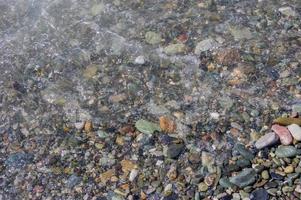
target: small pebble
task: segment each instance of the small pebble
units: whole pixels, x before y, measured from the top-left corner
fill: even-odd
[[[287,174],[293,173],[294,171],[294,167],[291,165],[288,166],[284,168],[284,172]]]
[[[208,189],[208,185],[203,182],[202,182],[198,184],[198,191],[201,192],[206,192]]]
[[[269,172],[267,170],[263,170],[265,171],[262,171],[261,175],[263,179],[268,180],[269,178]]]

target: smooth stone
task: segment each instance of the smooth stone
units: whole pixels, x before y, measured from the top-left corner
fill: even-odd
[[[230,182],[236,185],[241,188],[245,187],[255,182],[256,180],[256,173],[254,169],[250,168],[246,168],[235,176],[229,178]]]
[[[185,147],[183,143],[178,143],[180,144],[172,144],[168,145],[166,149],[165,150],[164,155],[169,158],[174,159],[178,158],[181,153],[183,152],[184,148]]]
[[[219,45],[214,39],[210,38],[203,40],[196,45],[194,53],[197,55],[200,55],[200,53],[206,51],[211,50],[218,47]]]
[[[275,155],[280,158],[293,157],[297,155],[298,154],[298,150],[293,146],[278,146],[278,147],[275,152]]]
[[[253,200],[267,200],[269,199],[269,195],[267,191],[266,190],[261,188],[262,189],[258,189],[254,191],[250,194],[250,199]]]
[[[170,44],[163,49],[164,52],[169,55],[172,55],[184,52],[186,47],[185,48],[185,44],[179,43],[177,44]]]
[[[271,129],[279,136],[280,140],[280,142],[284,145],[288,145],[292,143],[293,141],[292,135],[291,134],[287,128],[283,126],[277,124],[273,124],[275,125],[272,125]]]
[[[156,131],[161,131],[160,127],[159,125],[152,122],[150,122],[146,120],[141,119],[139,120],[135,123],[135,127],[141,132],[147,134],[151,134],[155,132]]]
[[[294,167],[291,165],[288,166],[284,168],[284,172],[287,174],[293,173],[294,171]]]
[[[271,188],[267,190],[268,194],[273,195],[271,196],[276,196],[277,194],[278,189],[276,188]]]
[[[242,159],[237,160],[236,163],[239,167],[243,168],[251,166],[251,164],[250,160],[242,158]]]
[[[162,39],[160,34],[159,34],[155,32],[150,31],[145,34],[145,39],[147,43],[152,44],[156,44],[160,43]]]
[[[136,169],[132,169],[129,176],[129,181],[132,182],[134,181],[138,174],[138,170]]]
[[[234,146],[234,150],[238,151],[240,155],[241,155],[245,158],[249,160],[251,160],[255,157],[254,156],[251,151],[246,148],[243,144],[237,144]]]
[[[198,186],[198,191],[201,192],[206,192],[208,189],[208,185],[207,185],[203,182],[201,182]]]
[[[76,185],[80,183],[82,179],[80,178],[82,177],[79,177],[73,174],[74,175],[71,175],[68,179],[66,183],[67,187],[72,188]]]
[[[297,12],[292,8],[288,6],[284,7],[280,7],[278,10],[280,13],[286,16],[290,16],[293,17],[297,15]]]
[[[141,64],[139,65],[145,64],[145,60],[144,56],[141,55],[141,56],[136,57],[134,62],[136,63],[134,64]]]
[[[292,125],[287,126],[288,129],[291,134],[295,140],[300,141],[301,141],[301,127],[299,125],[295,124],[290,124]]]
[[[239,193],[233,193],[232,198],[232,200],[240,200],[241,198]]]
[[[265,171],[262,171],[261,175],[263,179],[268,180],[269,178],[269,172],[267,170],[263,170]]]
[[[285,178],[281,175],[274,172],[270,172],[271,178],[275,180],[280,180],[280,181],[284,179]]]
[[[224,177],[220,179],[219,182],[220,185],[225,188],[230,188],[235,187],[235,185],[229,181],[229,179],[225,177]]]
[[[273,132],[271,132],[259,138],[260,139],[256,141],[255,146],[258,149],[262,149],[269,146],[273,145],[278,142],[279,138],[279,136]]]

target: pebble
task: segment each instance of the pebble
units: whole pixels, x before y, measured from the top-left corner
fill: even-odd
[[[129,176],[129,181],[132,182],[135,180],[138,174],[138,170],[136,169],[132,169]]]
[[[155,32],[149,31],[150,32],[146,32],[145,37],[146,42],[153,45],[156,44],[160,43],[162,39],[160,34],[159,34]]]
[[[146,120],[141,119],[139,120],[135,123],[135,127],[141,132],[147,134],[152,134],[156,131],[161,131],[160,127],[159,125],[152,122],[150,122]]]
[[[141,55],[141,56],[136,57],[134,62],[136,63],[134,64],[140,64],[141,65],[145,64],[145,60],[144,56]]]
[[[275,152],[276,156],[280,158],[293,157],[297,155],[298,153],[297,149],[293,146],[279,146],[276,150]]]
[[[287,174],[293,173],[294,171],[294,167],[291,165],[288,166],[284,168],[284,172]]]
[[[170,196],[172,193],[172,184],[167,184],[164,188],[164,192],[163,192],[165,197],[168,196]]]
[[[234,150],[238,151],[240,155],[241,155],[245,158],[249,160],[252,160],[254,157],[253,153],[249,150],[242,144],[237,144],[234,146]]]
[[[68,179],[66,183],[67,187],[72,188],[76,185],[80,183],[81,179],[81,177],[79,177],[73,174],[74,175],[71,175]]]
[[[17,153],[9,155],[9,156],[5,162],[5,165],[8,167],[12,167],[20,169],[26,165],[31,163],[34,157],[32,154],[24,153],[20,153],[22,152],[18,153]]]
[[[235,187],[235,185],[229,181],[229,179],[225,177],[224,177],[220,179],[219,182],[219,183],[222,187],[227,188]]]
[[[178,143],[180,144],[171,144],[166,147],[168,148],[165,148],[165,150],[164,155],[169,158],[174,159],[178,158],[178,157],[183,151],[185,147],[183,143]]]
[[[297,14],[291,7],[287,6],[286,7],[282,7],[277,10],[282,14],[286,16],[292,16],[293,17],[297,15]]]
[[[232,198],[232,200],[240,200],[241,198],[239,193],[233,193]]]
[[[258,189],[254,191],[250,194],[250,200],[269,200],[269,196],[268,192],[264,189],[260,188],[262,189]]]
[[[296,192],[301,193],[301,185],[297,185],[295,189]]]
[[[203,182],[202,182],[198,184],[198,191],[201,192],[206,192],[208,189],[208,185]]]
[[[274,133],[275,132],[271,132],[261,137],[256,141],[255,146],[258,149],[262,149],[269,146],[274,145],[279,140],[279,136]]]
[[[287,126],[288,129],[291,134],[295,140],[300,141],[301,141],[301,127],[299,125],[295,124],[290,124],[292,125]]]
[[[177,44],[170,44],[163,49],[164,52],[169,55],[172,55],[184,52],[186,48],[185,45],[186,44],[179,43]]]
[[[82,130],[84,126],[85,122],[77,122],[75,123],[74,124],[75,128],[79,130]]]
[[[263,179],[268,180],[270,176],[269,177],[269,172],[267,170],[263,170],[265,171],[262,171],[261,175]]]
[[[230,182],[236,185],[241,188],[245,187],[249,185],[250,185],[255,182],[256,178],[256,173],[254,169],[250,168],[246,168],[235,176],[229,178]]]
[[[283,145],[288,145],[292,143],[293,141],[292,135],[290,133],[286,127],[278,125],[279,124],[276,124],[272,125],[271,129],[279,136],[280,140]]]
[[[214,39],[210,38],[203,40],[196,45],[194,53],[197,55],[200,55],[200,53],[206,51],[211,50],[218,47],[219,45]]]

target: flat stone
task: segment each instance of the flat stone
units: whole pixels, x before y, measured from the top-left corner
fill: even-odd
[[[250,199],[253,200],[267,200],[269,199],[269,195],[267,191],[266,190],[261,188],[262,189],[258,189],[252,192],[250,196]]]
[[[256,181],[256,173],[254,169],[250,168],[246,168],[235,176],[229,178],[230,182],[236,185],[241,188],[245,187],[249,185],[250,185]]]
[[[287,126],[288,129],[291,134],[295,140],[300,141],[301,141],[301,127],[299,125],[295,124],[290,124],[292,125]]]
[[[272,125],[271,129],[279,136],[280,140],[283,145],[288,145],[292,143],[293,141],[293,140],[292,136],[287,128],[283,126],[277,125],[279,124],[275,124],[273,125]]]
[[[177,44],[170,44],[163,49],[164,52],[169,55],[172,55],[184,52],[186,47],[185,48],[185,44],[179,43]]]
[[[145,34],[145,39],[147,43],[155,45],[153,44],[157,44],[160,43],[162,39],[160,34],[159,34],[155,32],[150,31]]]
[[[293,146],[278,146],[278,147],[275,152],[276,156],[280,158],[293,157],[297,155],[298,153],[297,148],[296,148]]]
[[[261,137],[256,141],[255,146],[258,149],[262,149],[266,147],[270,146],[274,144],[279,140],[279,136],[273,132],[269,132],[271,133],[268,133]]]
[[[151,134],[155,132],[156,131],[161,131],[160,126],[157,124],[141,119],[139,120],[135,123],[135,127],[141,132],[147,134]]]
[[[206,51],[211,50],[218,47],[219,45],[214,39],[210,38],[203,40],[197,44],[195,48],[195,52],[194,52],[196,55],[200,55],[200,53]]]

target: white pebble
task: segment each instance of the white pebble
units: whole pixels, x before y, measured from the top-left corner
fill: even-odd
[[[138,170],[136,169],[132,169],[129,176],[129,181],[133,182],[137,176],[138,174]]]
[[[296,141],[301,141],[301,127],[299,125],[295,124],[292,124],[288,126],[287,127],[294,139],[298,140]]]
[[[138,56],[137,58],[136,56],[135,63],[136,64],[141,64],[141,65],[145,63],[145,59],[144,56]]]
[[[220,115],[218,114],[220,113],[214,112],[212,113],[210,113],[210,117],[213,119],[218,120]]]

